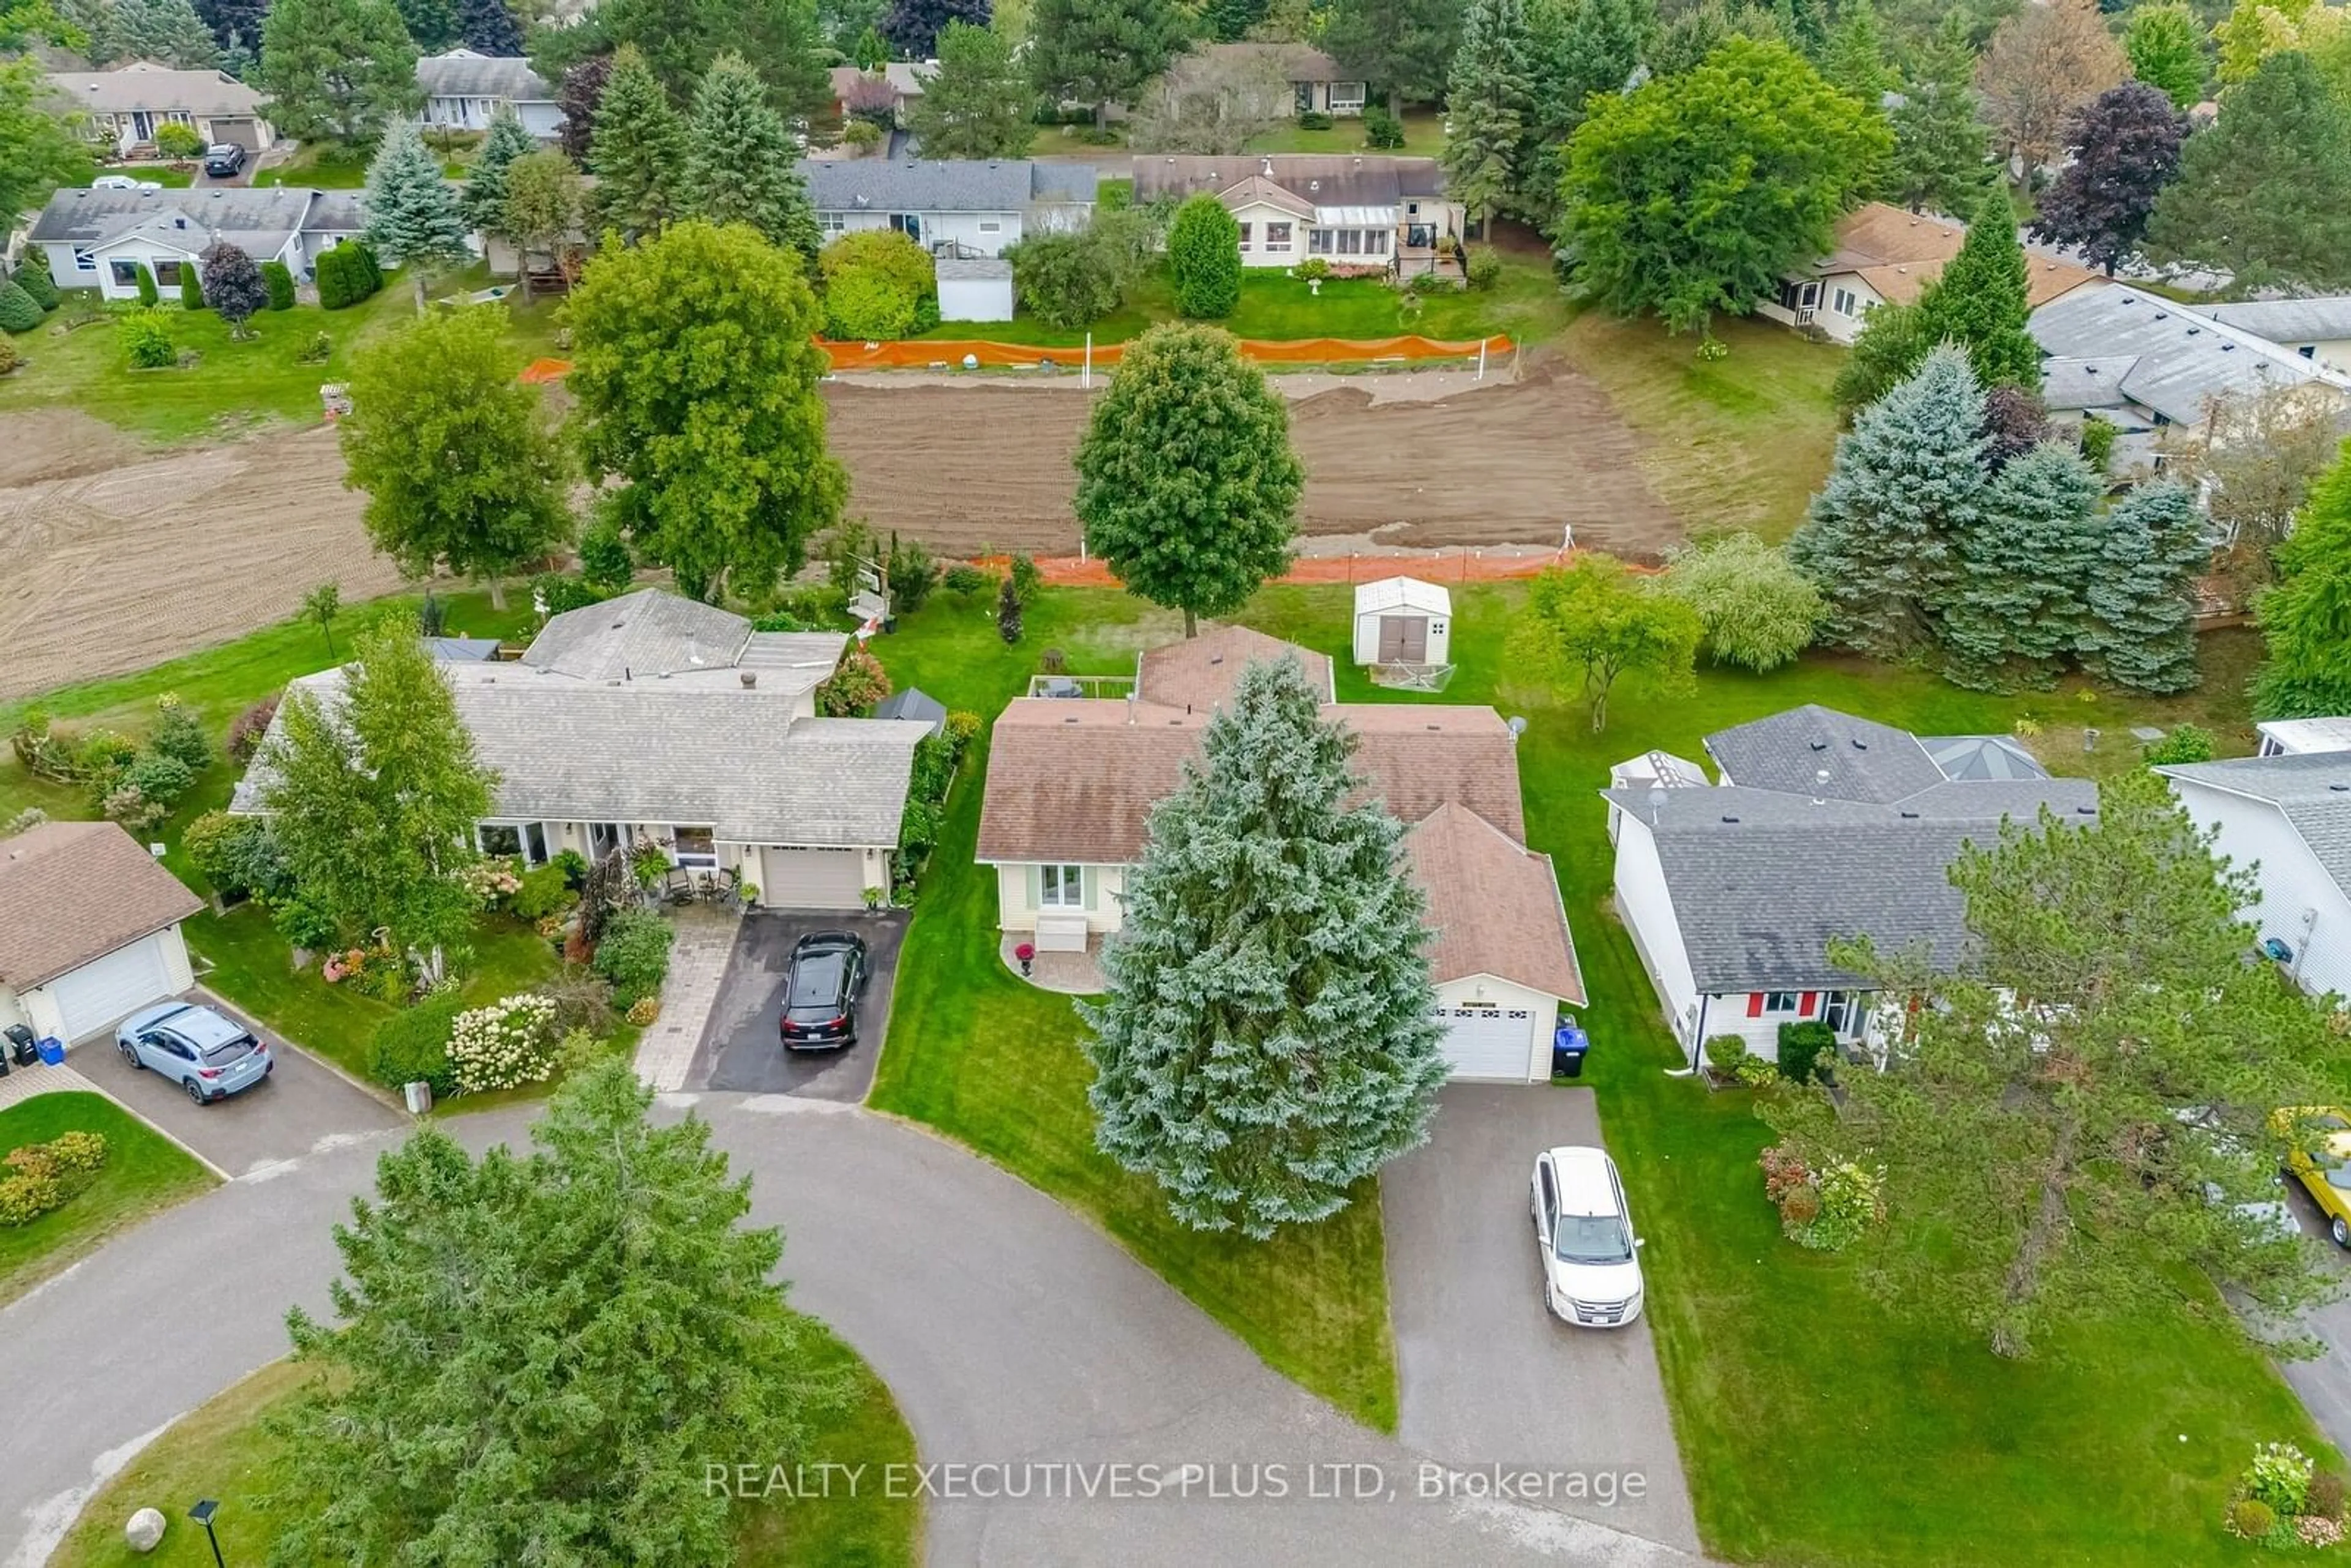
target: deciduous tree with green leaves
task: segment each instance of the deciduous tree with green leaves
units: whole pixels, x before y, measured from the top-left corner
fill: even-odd
[[[1526,602],[1510,628],[1508,647],[1514,666],[1562,692],[1573,685],[1587,702],[1593,731],[1604,730],[1610,697],[1617,680],[1629,674],[1670,695],[1689,688],[1704,625],[1697,610],[1656,581],[1634,576],[1614,556],[1580,553],[1571,567],[1547,569],[1530,583]]]
[[[383,929],[395,951],[411,954],[428,979],[440,977],[446,949],[462,944],[472,926],[477,902],[455,874],[475,859],[474,827],[491,810],[493,777],[479,764],[445,678],[408,617],[386,617],[359,635],[340,691],[326,696],[300,685],[289,689],[278,716],[279,733],[265,746],[262,794],[281,852],[305,903],[320,912],[347,940]]]
[[[681,214],[717,225],[737,223],[751,226],[772,243],[799,256],[803,268],[812,265],[822,242],[812,205],[798,169],[800,148],[781,116],[769,104],[759,75],[740,56],[720,54],[702,78],[686,120],[679,207]]]
[[[846,476],[825,448],[825,408],[816,390],[829,365],[812,340],[821,318],[809,282],[790,257],[747,227],[688,221],[631,250],[609,237],[568,304],[576,340],[568,387],[577,402],[580,447],[591,477],[627,479],[615,502],[641,557],[670,566],[683,591],[713,599],[729,585],[748,592],[802,565],[810,538],[838,521]]]
[[[1710,536],[1670,551],[1662,581],[1666,591],[1687,604],[1698,613],[1703,632],[1703,649],[1714,662],[1766,672],[1792,663],[1811,644],[1825,610],[1816,586],[1780,550],[1751,533],[1741,530]]]
[[[1037,128],[1031,110],[1034,94],[1008,37],[991,27],[951,20],[937,36],[938,70],[908,110],[908,126],[928,159],[1018,159],[1027,156]]]
[[[1318,697],[1293,659],[1251,664],[1207,726],[1181,787],[1154,808],[1141,863],[1127,877],[1124,922],[1103,949],[1104,999],[1081,1008],[1099,1146],[1125,1168],[1154,1178],[1180,1224],[1259,1239],[1335,1214],[1386,1162],[1423,1143],[1446,1072],[1421,918],[1424,898],[1405,865],[1402,826],[1376,801],[1349,802],[1361,785],[1349,763],[1354,738],[1320,713]]]
[[[501,230],[517,248],[524,301],[529,301],[532,288],[531,261],[541,255],[549,258],[567,284],[577,281],[581,248],[576,236],[583,225],[586,201],[584,183],[568,157],[555,148],[544,148],[517,158],[507,170]]]
[[[1609,308],[1625,315],[1654,309],[1674,330],[1703,329],[1717,311],[1741,315],[1775,292],[1787,270],[1830,249],[1834,220],[1875,181],[1875,168],[1892,142],[1881,117],[1829,86],[1808,63],[1784,46],[1734,37],[1687,75],[1657,78],[1623,98],[1593,99],[1593,113],[1571,140],[1562,192],[1562,238],[1590,289]]]
[[[2080,646],[2085,664],[2118,685],[2159,694],[2183,693],[2199,684],[2196,579],[2211,566],[2209,527],[2192,491],[2173,480],[2158,479],[2137,486],[2099,521],[2096,551],[2086,581],[2085,606],[2089,619]]]
[[[1947,345],[1931,351],[1912,376],[1859,414],[1851,432],[1839,439],[1829,479],[1789,543],[1790,556],[1820,588],[1828,607],[1823,640],[1882,658],[1899,659],[1935,643],[1954,573],[1953,541],[1977,525],[1985,500],[1984,397],[1965,354]]]
[[[2164,188],[2147,232],[2147,250],[2158,261],[2192,264],[2227,272],[2239,292],[2280,286],[2314,291],[2351,288],[2351,106],[2335,93],[2306,55],[2289,51],[2269,57],[2251,78],[2230,91],[2226,110],[2211,128],[2189,138],[2180,153],[2178,178]]]
[[[2201,100],[2210,68],[2204,51],[2208,35],[2192,8],[2181,0],[2158,0],[2131,8],[2124,30],[2124,48],[2136,79],[2165,93],[2176,108],[2185,110]]]
[[[770,1280],[783,1250],[778,1232],[747,1226],[749,1181],[734,1177],[699,1118],[658,1124],[648,1115],[652,1096],[623,1062],[608,1061],[567,1082],[531,1131],[528,1155],[497,1145],[477,1161],[439,1129],[422,1129],[379,1162],[375,1190],[334,1233],[344,1273],[330,1288],[330,1321],[297,1310],[287,1319],[298,1358],[329,1374],[307,1387],[284,1420],[283,1497],[273,1563],[348,1565],[462,1552],[483,1561],[660,1562],[687,1568],[719,1568],[737,1560],[730,1501],[701,1482],[712,1454],[759,1454],[762,1467],[802,1455],[810,1416],[846,1402],[846,1382],[812,1365],[810,1329]]]
[[[1038,0],[1026,45],[1030,84],[1050,99],[1094,105],[1097,128],[1106,126],[1110,104],[1130,100],[1143,85],[1160,74],[1185,42],[1186,24],[1168,0]]]
[[[423,100],[414,72],[418,51],[392,0],[274,0],[262,28],[256,84],[269,96],[261,111],[281,134],[351,150],[365,149],[389,121],[402,120]]]
[[[518,382],[517,358],[503,342],[504,312],[475,307],[431,314],[359,350],[349,380],[354,410],[339,426],[347,465],[346,486],[369,497],[364,519],[372,543],[413,579],[442,570],[487,582],[495,607],[504,608],[503,579],[528,571],[568,541],[572,528],[564,493],[570,471],[536,388]]]
[[[47,107],[48,88],[37,59],[0,60],[0,213],[16,214],[40,206],[57,186],[84,183],[91,172],[88,149]]]
[[[2257,599],[2257,616],[2266,641],[2267,659],[2257,675],[2254,691],[2255,711],[2262,717],[2314,716],[2351,713],[2351,442],[2346,442],[2335,465],[2314,486],[2294,529],[2276,550],[2277,581]]]
[[[2001,1357],[2023,1358],[2064,1329],[2114,1322],[2157,1303],[2199,1314],[2222,1331],[2245,1324],[2215,1290],[2183,1291],[2179,1278],[2192,1270],[2283,1317],[2328,1293],[2331,1278],[2311,1244],[2272,1225],[2275,1172],[2294,1139],[2271,1124],[2275,1109],[2326,1102],[2344,1051],[2314,1005],[2267,966],[2246,963],[2255,935],[2236,915],[2257,897],[2248,872],[2221,866],[2158,776],[2135,768],[2102,783],[2095,820],[2051,814],[1962,847],[1948,873],[1965,911],[1966,944],[1939,953],[1836,943],[1828,955],[1896,1009],[1886,1070],[1840,1071],[1838,1102],[1820,1088],[1789,1090],[1765,1104],[1765,1115],[1816,1170],[1844,1159],[1882,1171],[1887,1221],[1866,1231],[1855,1249],[1865,1279],[1895,1308],[1918,1322],[1965,1326]]]
[[[663,86],[636,46],[629,43],[615,52],[598,105],[596,125],[587,166],[598,181],[592,202],[600,225],[631,235],[649,235],[677,212],[680,179],[685,158],[685,131]]]
[[[1155,328],[1127,346],[1110,391],[1095,403],[1075,456],[1078,482],[1074,504],[1090,550],[1109,564],[1132,593],[1184,614],[1186,636],[1195,635],[1196,617],[1229,614],[1289,565],[1303,472],[1290,444],[1287,406],[1227,333],[1215,328],[1170,325]]]

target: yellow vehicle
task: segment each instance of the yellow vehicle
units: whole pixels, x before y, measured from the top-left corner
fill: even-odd
[[[2298,1123],[2319,1131],[2314,1151],[2296,1147],[2288,1156],[2287,1172],[2309,1195],[2328,1224],[2329,1233],[2337,1245],[2351,1249],[2351,1113],[2338,1107],[2311,1107],[2278,1111],[2273,1123],[2283,1132]]]

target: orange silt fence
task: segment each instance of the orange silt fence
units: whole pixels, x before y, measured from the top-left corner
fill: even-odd
[[[983,340],[913,340],[862,343],[817,340],[833,371],[860,371],[972,368],[1028,369],[1049,363],[1060,369],[1087,364],[1090,351],[1083,347],[1012,344]],[[1254,361],[1272,366],[1406,363],[1489,359],[1510,353],[1515,346],[1507,334],[1478,340],[1446,340],[1411,335],[1364,340],[1323,338],[1286,340],[1240,340],[1240,352]],[[521,373],[525,382],[538,383],[560,380],[571,369],[568,361],[540,358]],[[1123,344],[1107,342],[1091,349],[1091,364],[1097,369],[1113,368],[1123,356]]]

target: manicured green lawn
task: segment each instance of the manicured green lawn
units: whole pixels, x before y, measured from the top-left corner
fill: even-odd
[[[166,188],[188,188],[193,183],[194,176],[191,170],[166,163],[121,163],[106,165],[97,172],[101,175],[124,175],[141,181],[152,182]]]
[[[0,1113],[0,1155],[29,1144],[45,1143],[68,1131],[95,1132],[108,1140],[108,1157],[92,1185],[53,1211],[22,1226],[0,1226],[0,1304],[4,1304],[94,1250],[109,1238],[216,1184],[216,1179],[195,1159],[104,1096],[91,1092],[61,1091],[37,1095]]]
[[[1651,443],[1639,465],[1658,497],[1691,528],[1747,528],[1776,541],[1792,531],[1828,469],[1837,428],[1828,390],[1845,357],[1844,349],[1809,342],[1785,328],[1765,321],[1718,318],[1714,334],[1729,347],[1728,358],[1709,363],[1696,359],[1697,337],[1668,335],[1653,318],[1624,322],[1599,311],[1579,315],[1553,344],[1562,357],[1605,389],[1619,416]]]
[[[131,371],[110,318],[62,331],[71,303],[49,314],[41,327],[13,338],[26,365],[0,382],[0,411],[65,405],[75,407],[137,435],[162,443],[232,435],[271,419],[314,424],[321,416],[319,385],[345,379],[352,346],[413,313],[412,293],[397,281],[368,301],[332,313],[309,305],[253,317],[254,340],[232,341],[225,323],[213,311],[167,311],[175,347],[202,355],[193,367]],[[301,357],[322,331],[332,346],[324,361],[305,363]]]
[[[1265,1244],[1190,1231],[1169,1219],[1152,1183],[1123,1172],[1095,1150],[1077,1020],[1070,1000],[1035,989],[1007,971],[998,956],[994,873],[972,863],[985,764],[984,740],[964,766],[898,970],[890,1031],[872,1103],[937,1127],[1091,1218],[1285,1374],[1366,1424],[1388,1430],[1395,1422],[1395,1384],[1376,1188],[1324,1225]],[[1119,593],[1054,590],[1029,609],[1027,641],[1009,650],[996,637],[992,614],[944,595],[874,645],[898,685],[916,685],[949,706],[991,716],[1025,685],[1041,649],[1061,646],[1074,670],[1131,671],[1136,648],[1180,634],[1180,624]]]
[[[266,1366],[180,1419],[99,1490],[49,1561],[52,1568],[209,1568],[214,1560],[203,1531],[183,1518],[187,1502],[203,1496],[222,1500],[215,1525],[225,1560],[236,1565],[265,1562],[276,1535],[273,1513],[260,1502],[275,1482],[284,1448],[263,1425],[318,1374],[288,1359]],[[861,1489],[859,1497],[745,1505],[737,1534],[739,1568],[816,1568],[818,1564],[885,1568],[914,1563],[921,1556],[920,1503],[888,1498],[877,1484]],[[885,1385],[836,1337],[814,1323],[819,1365],[850,1365],[858,1389],[852,1403],[810,1422],[808,1457],[839,1463],[870,1465],[869,1480],[885,1465],[914,1462],[914,1443]],[[120,1529],[133,1509],[159,1506],[170,1521],[163,1542],[143,1558],[124,1545]]]
[[[1524,344],[1541,340],[1558,333],[1570,319],[1571,310],[1547,268],[1531,258],[1506,256],[1502,277],[1491,290],[1453,290],[1416,298],[1376,279],[1326,279],[1317,294],[1307,282],[1268,268],[1245,272],[1239,305],[1230,317],[1217,323],[1239,338],[1285,340],[1309,338],[1377,339],[1408,333],[1457,341],[1505,332]],[[1097,343],[1123,342],[1157,323],[1176,319],[1172,285],[1164,269],[1148,278],[1122,309],[1092,324],[1092,336]],[[945,323],[924,337],[931,339],[974,339],[1051,347],[1081,347],[1087,333],[1054,329],[1024,315],[1010,322]]]
[[[295,186],[326,190],[360,189],[365,187],[369,159],[319,147],[304,148],[285,162],[257,171],[252,183],[256,187]],[[452,179],[462,179],[474,148],[460,150],[444,159],[444,172]]]
[[[1407,109],[1402,118],[1405,135],[1405,146],[1393,149],[1373,149],[1365,143],[1364,120],[1360,117],[1338,118],[1327,131],[1302,128],[1293,120],[1249,142],[1249,152],[1272,153],[1367,154],[1395,156],[1434,157],[1441,155],[1447,140],[1441,112],[1433,109]]]

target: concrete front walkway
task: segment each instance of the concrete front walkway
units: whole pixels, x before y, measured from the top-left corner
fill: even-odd
[[[52,1066],[37,1063],[28,1067],[13,1067],[5,1077],[0,1077],[0,1110],[5,1110],[41,1093],[73,1091],[103,1092],[97,1086],[68,1065]]]
[[[737,939],[740,916],[705,904],[691,904],[670,915],[676,934],[662,993],[660,1014],[640,1040],[634,1064],[640,1079],[657,1092],[673,1092],[684,1089],[712,1008],[718,996]]]

